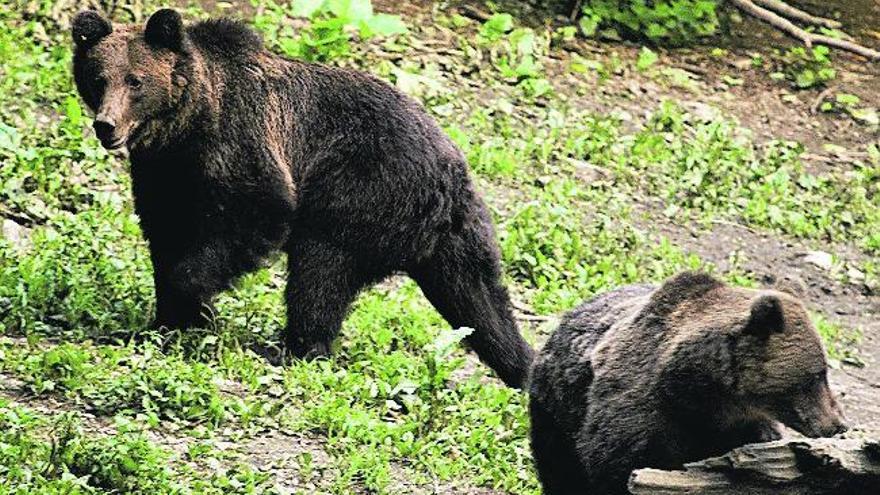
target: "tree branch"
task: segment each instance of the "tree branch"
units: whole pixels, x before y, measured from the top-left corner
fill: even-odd
[[[698,493],[702,495],[812,495],[834,493],[844,493],[848,495],[867,495],[875,493],[880,479],[880,444],[875,440],[861,440],[834,438],[826,439],[802,439],[798,438],[758,444],[745,445],[720,456],[684,465],[686,470],[672,471],[653,469],[640,469],[633,472],[629,481],[629,491],[636,495],[682,495]]]
[[[771,11],[757,5],[751,0],[728,0],[731,4],[744,12],[772,25],[790,36],[800,40],[808,47],[819,44],[844,50],[872,60],[880,60],[880,52],[848,41],[810,33],[792,23],[791,21]]]
[[[793,20],[801,21],[807,24],[825,27],[831,29],[839,29],[843,25],[839,22],[831,19],[815,16],[799,9],[793,7],[779,0],[752,0],[757,4]]]

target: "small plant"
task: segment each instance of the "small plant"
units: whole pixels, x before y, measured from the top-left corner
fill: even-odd
[[[247,466],[234,466],[229,469],[212,468],[210,475],[195,472],[176,458],[174,453],[154,443],[129,420],[115,418],[116,433],[108,435],[87,429],[75,413],[66,413],[51,417],[40,416],[25,408],[11,405],[5,398],[0,400],[0,493],[8,494],[71,495],[128,494],[133,495],[186,495],[196,493],[204,495],[251,495],[276,493],[270,486],[268,476]],[[201,457],[209,457],[213,453],[205,450]]]
[[[859,331],[844,328],[819,314],[812,314],[812,319],[815,326],[825,345],[826,351],[831,359],[840,361],[844,360],[854,363],[860,363],[859,357],[853,352],[855,345],[861,338],[861,335]]]
[[[636,65],[637,69],[642,72],[645,71],[656,63],[660,59],[655,52],[646,47],[644,47],[640,50],[638,59]]]
[[[515,28],[512,17],[504,12],[492,16],[482,25],[478,34],[478,44],[490,49],[490,58],[503,78],[519,86],[527,98],[535,98],[552,93],[552,87],[544,75],[540,60],[549,49],[550,39],[545,35],[540,35],[530,28]]]
[[[610,192],[595,188],[583,190],[570,181],[550,183],[536,200],[525,204],[504,223],[499,234],[507,270],[513,279],[534,291],[532,298],[535,309],[540,313],[553,312],[568,308],[594,294],[615,287],[639,281],[661,279],[683,269],[700,267],[699,259],[682,253],[664,239],[654,245],[647,235],[626,222],[630,212]],[[594,214],[584,217],[585,205],[602,205],[601,210],[589,209]],[[628,254],[620,258],[621,250]]]
[[[818,45],[810,49],[798,46],[788,49],[781,57],[782,70],[779,72],[795,87],[799,89],[807,89],[824,86],[836,77],[836,71],[832,66],[829,47]]]
[[[209,365],[198,362],[188,362],[176,356],[163,354],[151,344],[145,344],[137,349],[67,343],[41,350],[6,351],[2,368],[21,377],[35,394],[59,392],[82,399],[95,410],[105,414],[114,414],[122,412],[142,413],[155,425],[164,419],[181,420],[216,425],[245,410],[248,405],[223,395],[215,382],[219,374]]]
[[[628,38],[646,38],[655,42],[662,42],[675,45],[691,42],[698,38],[714,34],[719,24],[716,13],[717,3],[711,0],[588,0],[583,3],[580,27],[585,36],[608,35],[621,35]]]
[[[819,108],[824,112],[847,112],[857,107],[861,100],[858,96],[846,93],[837,93],[833,100],[829,100],[823,101]]]
[[[288,5],[271,2],[259,2],[266,10],[255,18],[255,26],[265,34],[268,40],[286,55],[304,60],[324,62],[347,57],[351,51],[351,42],[356,33],[363,41],[376,36],[384,37],[406,33],[407,29],[400,17],[387,14],[375,14],[370,0],[310,0],[292,2]],[[289,17],[310,19],[310,23],[304,30],[294,31],[284,19]]]
[[[490,17],[479,29],[478,35],[482,43],[491,44],[499,41],[509,33],[515,26],[513,18],[509,13],[497,13]]]

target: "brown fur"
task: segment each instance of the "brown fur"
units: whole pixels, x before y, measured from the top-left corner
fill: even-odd
[[[772,290],[757,290],[729,287],[706,275],[685,273],[659,286],[630,286],[603,295],[568,313],[535,362],[531,384],[532,441],[539,473],[547,493],[624,493],[628,473],[639,467],[676,468],[685,462],[715,455],[744,443],[778,438],[780,422],[810,436],[827,436],[843,431],[843,415],[828,386],[826,375],[827,364],[821,341],[802,304],[790,295]]]
[[[287,323],[282,336],[287,353],[299,357],[328,355],[352,301],[361,290],[396,272],[408,272],[451,326],[475,328],[467,343],[508,385],[523,386],[534,353],[518,332],[501,275],[499,253],[490,214],[472,184],[464,156],[420,105],[388,84],[364,73],[285,59],[266,50],[258,36],[241,22],[215,18],[186,26],[177,12],[163,8],[152,15],[144,27],[112,24],[94,11],[81,12],[72,23],[75,83],[86,104],[97,113],[93,126],[106,148],[128,147],[135,207],[150,248],[156,291],[156,327],[183,328],[209,325],[211,300],[237,277],[257,268],[275,251],[285,251],[288,260]]]

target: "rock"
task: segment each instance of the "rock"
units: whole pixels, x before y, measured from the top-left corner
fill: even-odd
[[[854,267],[849,267],[847,271],[847,277],[851,283],[863,283],[866,281],[866,277],[865,273],[858,269]]]
[[[880,486],[880,441],[837,438],[814,439],[798,438],[741,446],[721,456],[687,464],[684,471],[669,471],[647,468],[634,471],[629,479],[629,491],[636,495],[646,494],[657,495],[689,494],[722,495],[814,495],[823,494],[876,495]]]
[[[569,158],[568,160],[575,168],[575,174],[578,179],[586,184],[590,184],[603,181],[610,181],[613,177],[613,173],[606,169],[582,160],[578,160]]]
[[[804,261],[814,265],[826,271],[831,270],[833,263],[833,258],[831,254],[823,251],[809,251],[804,256]]]
[[[30,237],[31,229],[23,226],[10,219],[4,219],[0,231],[0,236],[10,242],[12,246],[21,251],[26,251],[31,245]]]
[[[683,102],[683,108],[685,108],[695,122],[712,122],[723,118],[722,112],[717,107],[703,103],[694,101],[690,101],[686,102]]]

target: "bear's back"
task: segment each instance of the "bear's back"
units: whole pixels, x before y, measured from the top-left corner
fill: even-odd
[[[580,427],[587,405],[589,389],[593,379],[591,356],[594,348],[612,326],[641,309],[641,305],[634,301],[645,299],[657,288],[653,285],[643,284],[627,286],[596,296],[567,313],[563,318],[558,329],[550,337],[536,360],[532,373],[530,391],[532,399],[554,414],[561,427],[573,433]]]

